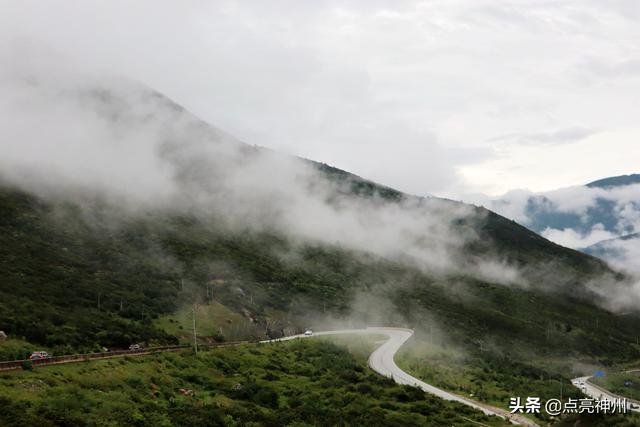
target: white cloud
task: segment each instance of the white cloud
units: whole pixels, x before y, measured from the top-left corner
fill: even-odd
[[[585,248],[601,241],[614,238],[615,234],[605,230],[602,224],[597,224],[586,234],[584,234],[569,228],[560,230],[551,228],[544,229],[541,234],[546,238],[563,246],[571,248]]]
[[[612,266],[619,269],[640,275],[640,237],[628,239],[617,239],[604,242],[600,245],[606,255],[605,258]],[[640,287],[640,281],[637,286]]]
[[[640,137],[640,128],[630,127],[624,130],[599,132],[589,136],[582,140],[552,145],[544,143],[538,145],[526,144],[504,144],[504,142],[494,142],[498,155],[478,164],[460,167],[460,173],[470,181],[495,196],[514,188],[527,188],[532,190],[549,192],[565,185],[581,185],[600,178],[637,172],[638,168],[636,160],[640,155],[640,145],[636,144]],[[564,203],[572,203],[571,199]]]

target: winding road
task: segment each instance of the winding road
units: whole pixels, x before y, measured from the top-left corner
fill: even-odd
[[[413,330],[402,328],[380,327],[369,327],[365,329],[351,329],[317,332],[310,336],[302,334],[271,340],[262,341],[263,343],[277,341],[286,341],[294,339],[310,338],[316,336],[343,334],[375,334],[384,335],[389,338],[370,355],[368,362],[370,368],[379,374],[393,379],[397,383],[417,387],[428,393],[449,401],[455,401],[474,408],[488,415],[494,415],[510,421],[514,424],[535,427],[539,425],[519,414],[512,414],[506,410],[475,401],[428,384],[410,375],[398,367],[394,360],[394,356],[400,348],[413,334]]]
[[[582,377],[579,377],[572,380],[572,384],[576,387],[582,390],[583,393],[594,399],[602,400],[604,399],[614,401],[620,399],[626,399],[623,397],[615,394],[599,386],[589,382],[590,376],[586,376]],[[640,402],[632,399],[627,398],[626,404],[629,411],[640,412]]]

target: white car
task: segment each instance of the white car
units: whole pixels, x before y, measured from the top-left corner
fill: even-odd
[[[307,336],[312,336],[313,334],[312,330],[308,329],[306,331],[305,329],[304,335]]]

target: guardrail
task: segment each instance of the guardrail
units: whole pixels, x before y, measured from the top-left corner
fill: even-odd
[[[88,353],[68,355],[54,356],[42,359],[32,360],[28,359],[0,362],[0,372],[18,370],[23,369],[24,362],[30,362],[33,368],[58,364],[73,363],[94,360],[106,359],[127,356],[140,356],[163,352],[173,352],[188,349],[192,347],[191,345],[178,345],[176,346],[163,346],[147,348],[143,348],[138,350],[118,350],[106,352]],[[198,347],[204,349],[234,346],[254,342],[252,341],[234,341],[212,344],[198,344]]]

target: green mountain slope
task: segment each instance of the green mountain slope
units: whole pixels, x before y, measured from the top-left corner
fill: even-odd
[[[56,352],[127,346],[132,342],[169,343],[188,338],[187,315],[194,303],[198,314],[207,314],[206,339],[265,337],[309,326],[326,327],[332,322],[397,324],[415,327],[419,335],[435,325],[453,342],[476,350],[481,340],[495,342],[498,351],[583,355],[600,359],[637,357],[636,332],[640,324],[636,315],[618,316],[601,308],[598,295],[607,295],[610,283],[625,279],[593,257],[555,245],[531,231],[488,210],[443,199],[414,197],[320,163],[294,160],[242,142],[200,120],[160,94],[134,84],[73,86],[60,91],[56,83],[44,79],[26,88],[35,101],[61,112],[56,118],[70,121],[55,128],[71,132],[57,137],[73,139],[78,116],[86,127],[96,128],[96,141],[80,139],[108,157],[114,143],[124,153],[131,144],[145,156],[144,170],[132,159],[122,171],[163,185],[140,187],[131,179],[122,200],[90,186],[66,187],[42,171],[40,186],[22,183],[14,175],[0,190],[0,330]],[[161,198],[166,187],[174,188],[174,205],[148,203],[146,191],[158,191]],[[87,175],[107,187],[119,169],[108,167]],[[390,237],[387,229],[405,221],[393,234],[396,253],[379,250]],[[334,219],[345,236],[324,237],[318,232],[332,234]],[[349,241],[351,228],[358,228],[358,244]],[[427,264],[423,257],[432,251],[438,258]],[[359,215],[366,212],[384,212],[385,217]],[[306,204],[318,209],[299,209]]]
[[[635,345],[638,317],[618,316],[597,307],[583,288],[568,289],[563,277],[545,276],[550,282],[527,290],[489,283],[463,274],[432,274],[403,263],[339,247],[308,242],[302,246],[277,233],[237,233],[195,217],[159,212],[121,217],[118,226],[99,211],[89,221],[87,213],[71,202],[52,203],[7,187],[0,192],[0,261],[3,274],[0,283],[0,328],[9,334],[60,351],[100,347],[124,347],[138,341],[171,343],[180,339],[160,329],[158,319],[196,301],[203,306],[216,302],[245,320],[252,327],[235,329],[238,335],[260,337],[310,325],[325,325],[328,318],[358,323],[377,322],[415,326],[420,335],[436,322],[452,341],[475,348],[480,339],[493,340],[509,352],[533,349],[544,354],[567,353],[601,358],[626,359],[640,355]],[[458,226],[475,226],[486,239],[468,248],[470,259],[491,247],[486,241],[498,242],[495,250],[523,265],[555,259],[559,276],[570,270],[586,279],[607,270],[605,265],[587,256],[558,246],[493,213]],[[281,254],[297,253],[294,261]]]

